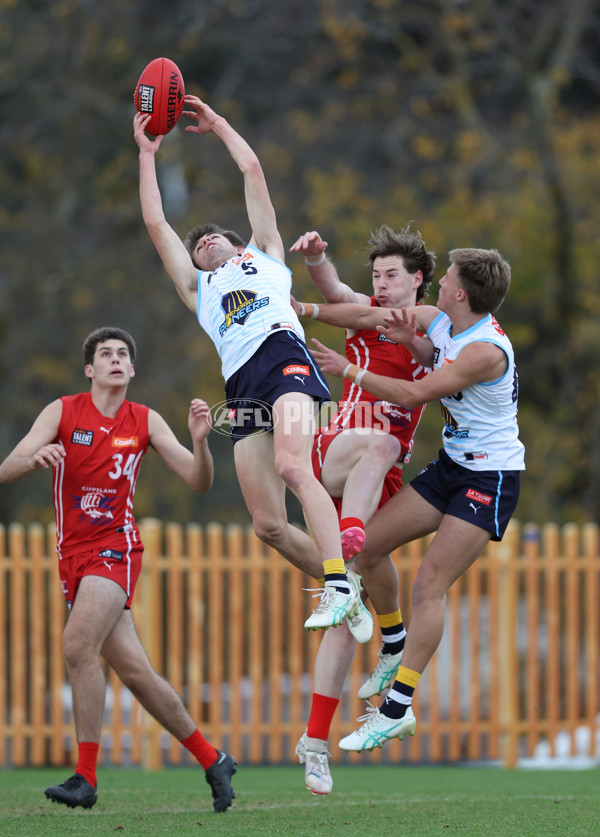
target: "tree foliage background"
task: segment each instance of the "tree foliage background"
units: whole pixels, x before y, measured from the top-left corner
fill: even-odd
[[[527,465],[517,519],[536,523],[597,520],[600,496],[600,416],[599,403],[600,295],[597,272],[600,255],[600,7],[594,0],[504,0],[219,0],[19,0],[0,0],[0,400],[0,456],[6,455],[45,404],[62,394],[86,389],[79,346],[90,329],[114,323],[134,333],[140,354],[129,395],[159,410],[185,440],[189,398],[199,394],[213,405],[223,399],[217,352],[177,296],[147,237],[139,209],[137,148],[132,137],[133,91],[141,70],[153,58],[166,54],[181,67],[188,91],[202,96],[247,138],[263,162],[286,245],[307,229],[320,230],[343,279],[360,291],[369,291],[370,277],[364,263],[368,232],[384,222],[396,228],[412,220],[438,255],[438,277],[443,274],[449,248],[461,246],[496,247],[512,263],[513,286],[497,317],[514,342],[520,378],[519,418]],[[185,134],[182,123],[164,141],[157,161],[167,217],[180,234],[202,219],[211,219],[249,234],[239,172],[216,137]],[[228,439],[211,434],[217,481],[209,495],[198,497],[167,472],[158,457],[147,456],[137,491],[137,513],[182,521],[247,522]],[[0,521],[52,519],[48,474],[41,473],[0,490]],[[431,404],[419,431],[409,477],[433,456],[440,445],[440,414]],[[301,299],[315,298],[301,260],[293,256],[294,292]],[[341,350],[343,333],[310,323],[306,332]],[[339,382],[332,381],[332,395],[340,396]]]

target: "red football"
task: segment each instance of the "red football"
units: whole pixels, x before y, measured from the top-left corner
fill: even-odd
[[[135,105],[138,112],[153,114],[145,129],[152,137],[169,133],[175,126],[182,112],[185,94],[183,77],[177,65],[171,60],[164,57],[153,59],[144,69],[137,84],[134,94]]]

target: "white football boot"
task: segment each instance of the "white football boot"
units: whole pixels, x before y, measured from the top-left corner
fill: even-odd
[[[383,654],[381,648],[378,654],[379,658],[377,665],[358,691],[358,698],[365,700],[376,695],[380,695],[383,691],[391,686],[394,681],[401,662],[403,652],[402,651],[397,654]]]
[[[361,576],[348,568],[347,575],[350,584],[358,598],[359,605],[355,614],[347,617],[347,621],[350,632],[359,643],[363,644],[368,642],[371,638],[373,634],[373,618],[371,613],[362,601],[360,594],[362,589],[361,580]]]
[[[305,785],[314,795],[327,795],[331,792],[333,783],[329,767],[329,754],[327,741],[310,737],[304,732],[298,742],[295,751],[300,763],[305,765]]]
[[[321,595],[320,603],[304,623],[304,627],[308,630],[316,630],[323,628],[335,627],[341,624],[344,618],[355,615],[359,608],[360,599],[351,583],[350,586],[350,594],[339,592],[333,585],[326,582],[324,588],[315,591],[315,595]]]
[[[390,718],[382,714],[379,709],[370,704],[366,715],[358,717],[357,721],[364,721],[364,723],[352,733],[341,740],[338,745],[342,750],[360,752],[366,750],[372,750],[377,747],[382,747],[384,743],[394,738],[403,739],[407,734],[413,737],[416,726],[416,720],[412,708],[408,707],[403,718],[399,719]]]

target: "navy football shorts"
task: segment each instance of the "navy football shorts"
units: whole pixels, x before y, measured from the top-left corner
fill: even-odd
[[[298,392],[310,395],[318,406],[330,399],[330,392],[324,376],[304,343],[290,329],[275,332],[266,339],[248,361],[227,380],[225,388],[232,440],[234,444],[251,433],[258,431],[272,432],[274,424],[272,406],[281,395],[290,392]]]
[[[493,541],[500,541],[517,504],[520,490],[520,470],[493,470],[477,471],[468,469],[452,460],[442,448],[439,453],[439,458],[434,460],[409,483],[423,498],[441,512],[459,518],[491,532]]]

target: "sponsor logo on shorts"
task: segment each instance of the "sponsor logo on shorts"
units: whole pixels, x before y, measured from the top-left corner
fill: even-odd
[[[92,431],[75,428],[72,433],[72,437],[71,439],[72,443],[87,446],[91,446],[93,442],[94,432]]]
[[[113,560],[122,561],[123,559],[123,553],[112,549],[104,549],[99,551],[99,557],[104,558],[108,558]]]
[[[289,365],[283,369],[283,376],[294,375],[298,375],[298,374],[310,376],[310,367],[303,365]]]
[[[493,497],[489,495],[484,494],[474,489],[471,488],[467,490],[465,495],[468,499],[473,500],[478,503],[488,506],[493,502]]]
[[[129,447],[138,447],[138,437],[134,435],[129,437],[113,437],[111,441],[111,445],[118,448]]]

